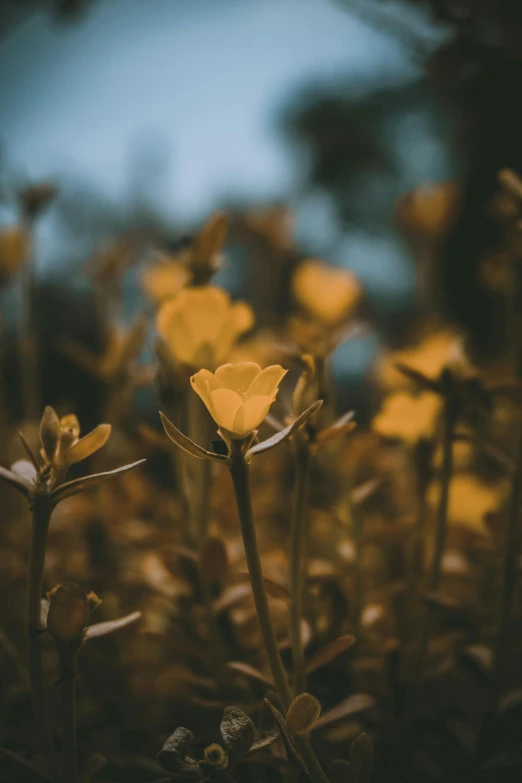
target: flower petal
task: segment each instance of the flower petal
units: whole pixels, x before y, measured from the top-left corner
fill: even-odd
[[[251,383],[262,371],[260,366],[253,362],[244,362],[237,364],[227,364],[223,365],[217,369],[215,375],[221,386],[232,390],[242,395],[246,393]]]
[[[80,427],[79,422],[77,416],[73,414],[70,414],[65,416],[60,419],[60,431],[62,435],[65,434],[70,435],[73,440],[79,438],[80,432]]]
[[[75,464],[85,459],[103,447],[109,438],[111,431],[111,424],[99,424],[96,428],[74,444],[68,451],[65,456],[65,461],[70,465]]]
[[[267,395],[273,398],[277,392],[279,384],[287,371],[279,365],[273,365],[264,369],[252,382],[247,391],[247,399],[257,395]]]
[[[210,392],[211,402],[213,410],[212,414],[217,424],[227,430],[233,432],[233,426],[236,415],[242,404],[241,396],[236,392],[229,389],[219,388]]]
[[[219,382],[213,373],[205,369],[204,368],[190,378],[191,384],[193,389],[202,400],[212,416],[213,416],[213,406],[211,398],[211,391],[219,387]]]
[[[54,409],[50,406],[46,406],[40,425],[40,439],[46,456],[48,461],[52,462],[58,445],[60,426],[60,421]]]
[[[310,259],[302,262],[294,274],[293,283],[294,294],[301,305],[316,318],[328,325],[334,325],[347,316],[357,303],[362,293],[361,285],[355,275],[346,268],[332,266],[314,259]]]
[[[267,414],[273,401],[272,397],[267,395],[256,395],[258,396],[246,400],[236,414],[233,424],[232,431],[236,434],[242,436],[246,435],[256,429],[263,420]]]
[[[248,331],[253,327],[255,319],[252,309],[246,302],[238,301],[232,305],[230,315],[236,337]]]

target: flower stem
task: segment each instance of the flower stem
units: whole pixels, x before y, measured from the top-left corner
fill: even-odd
[[[428,594],[436,592],[440,585],[442,570],[442,562],[445,548],[447,529],[450,485],[453,467],[453,443],[456,418],[455,404],[450,395],[446,396],[444,401],[442,443],[443,452],[442,456],[441,483],[440,497],[438,505],[434,549],[427,584],[427,590]],[[419,686],[424,682],[426,657],[433,622],[432,611],[427,607],[424,613],[421,631],[418,658],[417,677]]]
[[[496,643],[494,663],[494,682],[498,693],[501,691],[506,663],[506,656],[510,639],[514,606],[516,594],[517,566],[520,544],[519,523],[522,504],[522,432],[519,432],[519,441],[515,472],[513,477],[507,524],[503,574],[503,582],[501,592],[498,633]]]
[[[291,528],[290,563],[290,580],[292,600],[290,606],[290,634],[293,658],[293,673],[294,689],[296,693],[303,691],[306,685],[306,677],[304,671],[304,651],[302,638],[303,596],[306,580],[308,557],[308,542],[309,536],[308,523],[309,481],[311,461],[311,454],[310,445],[297,433],[294,441],[295,475],[293,514]]]
[[[66,650],[60,652],[60,681],[61,703],[61,726],[62,748],[62,773],[63,783],[76,783],[77,777],[76,721],[76,650],[72,651]]]
[[[363,550],[363,527],[362,516],[353,501],[353,481],[351,473],[347,472],[345,484],[346,512],[351,531],[354,550],[353,575],[354,582],[352,603],[353,607],[352,619],[357,633],[361,634],[361,622],[364,605],[363,574],[362,560]]]
[[[412,539],[410,571],[410,584],[413,601],[417,601],[422,591],[422,585],[425,569],[425,543],[427,508],[427,491],[431,477],[432,443],[426,440],[422,440],[417,443],[413,453],[413,468],[415,475],[415,484],[417,505],[416,516]]]
[[[30,554],[27,601],[28,663],[31,694],[35,723],[45,759],[48,773],[52,783],[59,783],[60,779],[58,765],[45,705],[42,653],[41,601],[43,589],[43,581],[47,536],[52,509],[52,505],[47,497],[39,496],[34,499],[33,506],[32,535]]]
[[[258,548],[250,496],[248,466],[242,452],[243,441],[232,441],[228,464],[234,487],[243,541],[251,583],[253,596],[263,641],[269,665],[278,695],[285,713],[286,713],[292,701],[292,695],[285,670],[283,666],[271,617]],[[319,762],[306,736],[295,735],[293,739],[308,774],[314,783],[328,783],[328,779]]]
[[[35,285],[34,250],[32,244],[32,224],[27,223],[26,228],[29,239],[29,249],[25,265],[21,272],[20,281],[21,290],[19,343],[21,384],[23,411],[24,419],[34,421],[38,420],[39,402],[39,391],[37,337],[37,331],[35,321]]]
[[[192,524],[192,536],[196,544],[200,544],[207,536],[210,512],[210,495],[212,476],[212,462],[208,460],[192,460],[187,464],[188,484]],[[188,403],[188,423],[189,435],[193,441],[208,447],[216,428],[197,394],[189,394]]]

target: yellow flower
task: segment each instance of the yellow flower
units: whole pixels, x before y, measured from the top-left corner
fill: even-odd
[[[141,281],[143,289],[150,300],[159,304],[175,296],[184,288],[188,285],[191,279],[191,275],[186,265],[177,260],[168,257],[164,257],[157,263],[146,268],[142,275]]]
[[[440,331],[429,334],[416,345],[388,353],[379,357],[377,361],[376,370],[378,381],[387,387],[398,387],[411,386],[411,384],[400,371],[396,368],[395,364],[403,364],[433,380],[437,379],[443,370],[448,367],[466,366],[467,361],[462,340],[458,334],[450,330],[440,330]]]
[[[205,369],[201,370],[191,378],[193,388],[203,401],[215,421],[224,433],[235,439],[242,439],[258,427],[266,416],[277,395],[279,384],[287,371],[277,364],[263,369],[252,361],[238,364],[225,364],[218,368],[214,374]]]
[[[448,516],[450,524],[457,525],[481,535],[488,535],[488,529],[485,523],[487,516],[499,511],[505,502],[509,488],[508,482],[503,480],[492,483],[486,483],[470,472],[465,472],[452,477],[450,487]],[[428,492],[428,503],[436,508],[440,499],[440,483],[433,483]]]
[[[180,363],[194,367],[203,366],[215,368],[228,359],[232,348],[239,336],[251,328],[254,321],[253,312],[247,304],[242,302],[232,303],[227,292],[215,286],[204,286],[183,290],[173,299],[163,304],[159,311],[156,323],[158,331],[175,359]]]
[[[348,316],[360,299],[362,291],[361,285],[353,273],[343,268],[330,266],[318,260],[310,259],[301,263],[295,273],[293,279],[293,291],[298,302],[310,315],[327,325],[332,326],[337,324]]]
[[[441,398],[433,392],[424,392],[416,396],[403,392],[398,392],[388,396],[384,401],[381,410],[373,420],[372,429],[382,437],[398,439],[413,444],[422,438],[429,438],[433,436],[438,416],[442,406]]]
[[[404,195],[399,201],[397,209],[399,219],[407,229],[429,240],[436,240],[444,236],[450,228],[458,209],[460,195],[458,186],[455,182],[450,181],[439,183],[423,183],[414,190]]]
[[[295,220],[293,211],[287,207],[277,205],[253,209],[247,211],[244,218],[246,226],[253,232],[259,236],[263,237],[271,247],[280,250],[289,250],[293,245],[293,237]]]

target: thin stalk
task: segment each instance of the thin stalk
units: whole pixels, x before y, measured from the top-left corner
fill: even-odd
[[[232,441],[232,447],[229,459],[229,467],[234,487],[243,541],[250,578],[253,596],[263,641],[270,669],[279,698],[286,714],[292,700],[292,695],[285,670],[282,663],[268,603],[258,548],[250,496],[248,467],[242,452],[243,441]],[[307,738],[295,735],[293,739],[297,749],[301,756],[309,776],[316,783],[328,783],[328,779],[319,762]]]
[[[499,692],[501,690],[510,638],[516,596],[517,576],[517,564],[520,545],[519,525],[522,502],[522,433],[519,425],[519,441],[515,472],[513,478],[509,506],[504,559],[503,578],[499,614],[499,626],[496,643],[494,669],[494,681]]]
[[[41,604],[47,536],[52,509],[52,505],[46,496],[35,497],[33,505],[32,536],[29,565],[27,604],[28,660],[30,686],[34,717],[39,738],[47,767],[47,771],[52,783],[59,783],[60,779],[58,765],[45,704],[42,651]]]
[[[445,548],[447,529],[450,485],[453,468],[453,445],[455,422],[454,404],[451,399],[446,399],[445,403],[443,427],[443,447],[441,481],[441,492],[437,515],[435,547],[428,580],[428,591],[433,592],[439,589],[442,569],[442,561]]]
[[[453,443],[456,418],[455,404],[450,396],[445,396],[443,416],[441,486],[440,497],[437,512],[435,543],[427,584],[427,593],[434,593],[439,589],[442,571],[442,563],[445,547],[447,531],[450,486],[453,467]],[[427,606],[422,622],[418,657],[417,676],[419,686],[424,681],[426,657],[433,621],[432,612]]]
[[[427,509],[427,490],[431,474],[432,445],[430,441],[422,440],[417,443],[412,455],[414,464],[416,498],[417,502],[416,517],[414,526],[411,556],[411,582],[412,596],[416,599],[421,593],[426,562],[425,541]]]
[[[290,606],[290,636],[293,659],[293,679],[294,689],[296,694],[304,690],[306,686],[306,676],[304,670],[304,650],[302,638],[302,628],[304,593],[307,575],[309,530],[308,519],[309,497],[309,482],[311,462],[311,451],[309,443],[297,433],[294,443],[295,468],[293,514],[292,519],[290,540],[290,583],[292,600]]]
[[[364,599],[362,558],[363,554],[363,527],[362,516],[354,506],[351,497],[351,487],[348,502],[352,521],[355,553],[355,567],[354,576],[355,580],[354,591],[354,603],[355,625],[357,630],[360,634]]]
[[[19,341],[21,386],[23,410],[24,419],[34,421],[38,419],[39,406],[37,332],[35,321],[35,274],[34,253],[32,245],[32,229],[30,223],[26,223],[26,229],[29,240],[29,252],[20,276],[20,320]]]
[[[76,718],[76,650],[63,649],[60,653],[60,679],[61,715],[62,759],[62,773],[63,783],[76,783],[77,777]]]
[[[191,460],[187,466],[189,474],[189,487],[192,528],[192,535],[196,543],[200,543],[207,537],[210,512],[210,495],[212,475],[212,462],[208,460]],[[188,423],[189,435],[194,442],[208,447],[215,431],[215,426],[198,396],[190,393],[188,400]]]
[[[363,524],[362,517],[352,500],[353,486],[351,473],[346,474],[346,510],[349,523],[351,528],[354,551],[353,575],[354,579],[353,600],[353,621],[357,632],[361,633],[361,619],[363,608],[363,573],[362,564],[363,542]]]

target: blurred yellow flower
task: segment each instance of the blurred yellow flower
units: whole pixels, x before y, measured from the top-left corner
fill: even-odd
[[[431,392],[423,392],[416,396],[410,394],[406,392],[397,392],[390,395],[385,399],[380,412],[373,419],[372,428],[376,433],[384,437],[398,439],[413,444],[423,438],[431,438],[434,433],[437,421],[443,403],[439,396]]]
[[[311,316],[329,326],[336,325],[348,316],[360,299],[362,291],[361,284],[353,273],[343,268],[330,266],[318,260],[310,259],[302,262],[297,269],[293,278],[293,291],[298,302]]]
[[[412,232],[432,241],[443,237],[450,228],[459,207],[460,193],[457,184],[451,181],[437,183],[423,183],[400,199],[397,206],[397,212],[399,219],[405,227]]]
[[[263,208],[252,209],[247,211],[244,218],[246,226],[256,234],[263,237],[271,247],[281,250],[285,250],[290,249],[293,245],[293,237],[295,220],[293,211],[285,206],[276,205]]]
[[[163,257],[156,263],[146,268],[142,274],[141,281],[143,289],[150,300],[159,304],[175,296],[190,283],[191,279],[190,271],[184,263],[169,257]]]
[[[404,364],[429,378],[434,380],[438,378],[444,368],[467,363],[462,341],[458,334],[450,330],[442,330],[428,335],[416,345],[388,353],[379,358],[376,367],[377,378],[385,387],[411,386],[411,384],[395,366],[396,363]]]
[[[163,304],[158,313],[156,323],[158,331],[175,359],[180,363],[193,367],[204,366],[215,368],[228,359],[232,348],[239,336],[250,329],[254,322],[253,312],[247,303],[240,302],[232,303],[227,292],[215,286],[202,286],[181,291],[175,298]]]
[[[258,427],[266,416],[277,395],[279,384],[287,371],[277,364],[263,369],[252,361],[238,364],[225,364],[218,368],[215,374],[203,369],[190,378],[194,391],[200,396],[214,420],[225,434],[235,439],[242,439]]]
[[[509,482],[501,481],[494,484],[488,484],[478,478],[470,472],[464,472],[454,476],[451,481],[450,487],[448,517],[450,523],[462,526],[471,531],[483,535],[487,535],[488,531],[484,523],[485,517],[489,514],[499,511],[506,499],[509,489]],[[433,507],[437,507],[440,496],[440,483],[434,483],[428,491],[428,501]]]
[[[233,346],[228,358],[231,363],[239,363],[247,361],[254,361],[262,366],[277,363],[281,360],[284,353],[284,346],[281,339],[278,339],[275,333],[266,330],[258,332],[252,337],[248,338]]]

